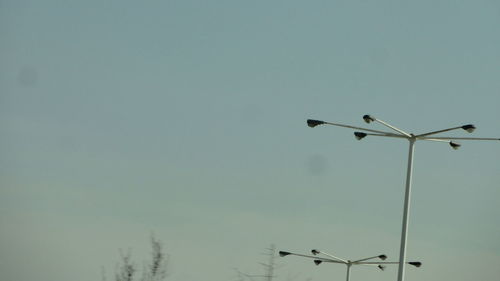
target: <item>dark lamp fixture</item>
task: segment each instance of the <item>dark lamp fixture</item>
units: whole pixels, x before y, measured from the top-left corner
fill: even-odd
[[[290,252],[280,251],[279,252],[279,256],[282,257],[292,254]]]
[[[318,120],[308,119],[307,121],[307,125],[312,128],[313,128],[319,125],[325,124],[326,122]]]
[[[464,130],[470,133],[471,133],[477,128],[472,124],[467,124],[469,125],[465,125],[461,127]]]
[[[375,119],[369,115],[365,115],[364,114],[363,119],[366,123],[369,123],[375,121]]]
[[[366,133],[360,132],[354,132],[355,138],[358,140],[360,140],[366,137],[367,135]]]
[[[451,141],[450,140],[449,144],[453,149],[457,150],[461,145],[457,143],[455,143]]]
[[[423,264],[420,262],[409,262],[407,263],[416,267],[419,267]]]

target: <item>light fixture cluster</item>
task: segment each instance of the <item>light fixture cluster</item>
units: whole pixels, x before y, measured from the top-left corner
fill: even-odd
[[[315,265],[319,265],[323,263],[330,263],[343,264],[347,266],[347,278],[349,281],[349,274],[351,266],[358,265],[368,265],[374,266],[381,270],[384,270],[388,264],[397,264],[400,262],[386,261],[387,257],[385,254],[378,255],[351,261],[352,260],[343,259],[316,249],[311,250],[312,255],[301,254],[284,251],[279,251],[279,256],[283,257],[291,255],[294,256],[298,256],[312,259]],[[414,261],[406,263],[416,267],[419,267],[423,264],[419,261]],[[381,261],[372,261],[375,259],[379,259]]]
[[[407,133],[385,122],[370,115],[366,114],[361,118],[367,123],[377,122],[397,132],[390,132],[370,129],[335,123],[312,119],[307,119],[307,125],[312,128],[324,124],[337,126],[350,128],[360,130],[354,132],[354,135],[357,140],[361,140],[368,136],[374,136],[398,138],[404,138],[415,141],[420,140],[443,142],[446,142],[455,150],[461,147],[461,145],[453,140],[500,140],[499,138],[475,138],[453,137],[434,137],[433,135],[440,133],[458,129],[462,129],[469,133],[474,132],[476,128],[473,124],[469,124],[431,132],[416,135]]]

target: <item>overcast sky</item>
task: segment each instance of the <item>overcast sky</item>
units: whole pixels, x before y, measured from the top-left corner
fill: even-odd
[[[151,232],[162,241],[171,260],[169,281],[236,281],[235,267],[249,274],[261,274],[265,249],[273,242],[278,249],[306,253],[314,247],[350,260],[386,253],[390,260],[398,261],[408,143],[397,139],[369,138],[356,142],[350,129],[331,127],[307,128],[305,120],[313,118],[383,130],[379,124],[365,124],[361,117],[368,113],[410,132],[419,133],[472,123],[478,126],[472,137],[500,137],[500,5],[498,1],[270,1],[207,0],[123,1],[18,1],[0,0],[0,281],[100,281],[103,268],[111,281],[120,250],[130,248],[138,266],[149,256]],[[457,152],[444,143],[419,142],[416,146],[407,258],[424,262],[422,268],[407,268],[406,280],[497,280],[500,275],[500,142],[464,142]],[[345,267],[327,264],[316,267],[309,259],[277,258],[276,281],[344,280]],[[351,280],[396,280],[396,266],[383,271],[362,267],[352,269]],[[464,131],[451,132],[453,136],[469,136]]]

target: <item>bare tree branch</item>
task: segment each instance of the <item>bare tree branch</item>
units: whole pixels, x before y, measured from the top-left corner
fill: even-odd
[[[165,255],[162,249],[162,245],[160,241],[156,240],[154,236],[151,236],[152,256],[151,262],[143,272],[142,281],[159,281],[164,279],[168,276],[167,272],[167,268],[169,257],[168,255]]]
[[[162,281],[168,276],[167,271],[167,267],[169,260],[169,256],[164,253],[162,243],[152,235],[151,238],[151,245],[152,249],[150,262],[144,264],[140,281]],[[130,249],[125,255],[121,249],[120,252],[120,256],[121,258],[115,269],[115,281],[134,281],[137,270],[136,265],[132,262]],[[104,268],[102,268],[102,281],[106,281],[106,273]]]
[[[118,281],[132,281],[135,273],[136,272],[136,268],[134,264],[130,261],[131,254],[129,250],[127,254],[123,254],[121,250],[121,260],[122,264],[119,267],[118,272],[115,273],[115,280]]]

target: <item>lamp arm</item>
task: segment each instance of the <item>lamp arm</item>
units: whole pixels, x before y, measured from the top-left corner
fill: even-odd
[[[329,125],[342,127],[354,129],[362,130],[370,132],[378,133],[383,134],[391,134],[393,133],[382,131],[365,128],[348,125],[336,123],[328,122],[324,122],[324,124],[328,124]]]

